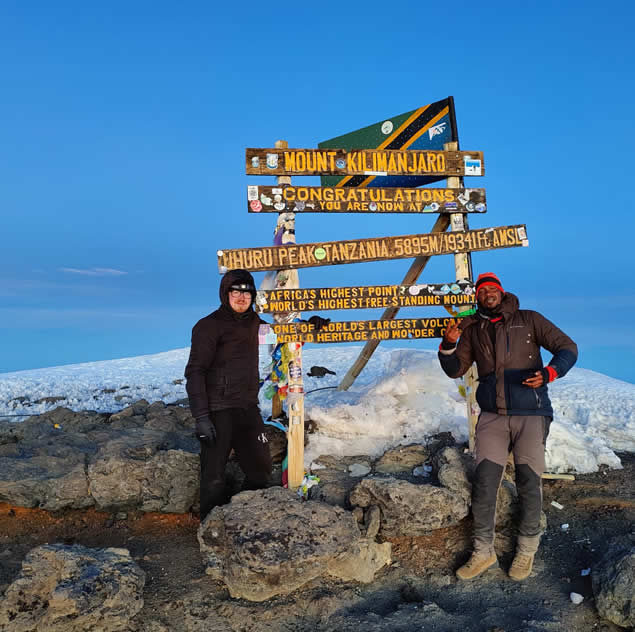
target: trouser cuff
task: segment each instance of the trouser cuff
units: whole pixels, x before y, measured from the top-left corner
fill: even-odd
[[[516,549],[518,553],[533,555],[537,552],[539,546],[540,540],[541,535],[527,536],[519,535],[517,541],[517,545]]]
[[[494,552],[494,544],[493,539],[491,540],[486,539],[482,538],[474,538],[473,545],[474,552],[480,554],[478,555],[491,556]]]

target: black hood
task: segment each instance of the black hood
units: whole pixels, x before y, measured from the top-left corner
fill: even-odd
[[[237,269],[226,272],[222,279],[219,288],[219,293],[221,304],[230,309],[229,305],[228,294],[231,286],[237,284],[245,284],[250,286],[254,289],[251,291],[252,299],[252,306],[255,299],[256,294],[254,278],[248,271],[241,269]]]

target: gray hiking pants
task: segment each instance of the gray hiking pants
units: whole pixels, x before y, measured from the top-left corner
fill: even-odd
[[[520,502],[520,513],[518,550],[534,554],[538,547],[540,536],[540,518],[542,506],[542,493],[541,478],[545,465],[544,452],[549,420],[541,416],[504,416],[484,411],[479,417],[476,428],[475,447],[477,465],[472,490],[472,504],[474,549],[489,555],[494,553],[494,536],[497,493],[510,452],[514,455],[516,486]]]

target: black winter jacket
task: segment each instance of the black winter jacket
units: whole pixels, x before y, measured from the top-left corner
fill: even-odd
[[[495,323],[495,347],[489,333],[490,321],[478,316],[468,318],[461,327],[463,331],[455,350],[439,351],[439,359],[443,370],[449,377],[456,378],[465,374],[474,361],[477,365],[479,380],[476,397],[481,410],[504,415],[529,415],[554,416],[546,384],[536,389],[525,386],[521,383],[543,367],[540,348],[545,348],[554,355],[548,365],[554,368],[559,378],[563,377],[576,362],[578,352],[576,344],[563,332],[538,312],[519,309],[519,301],[515,295],[507,292],[496,311],[503,318]]]
[[[263,322],[253,310],[253,297],[250,309],[242,315],[231,310],[228,301],[229,287],[235,283],[248,283],[254,285],[253,277],[244,270],[230,271],[222,279],[220,289],[221,307],[199,321],[193,328],[190,356],[185,370],[186,386],[192,416],[196,418],[218,410],[230,408],[246,408],[258,403],[259,381],[259,371],[258,328]]]

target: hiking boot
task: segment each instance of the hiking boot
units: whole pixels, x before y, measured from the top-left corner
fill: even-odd
[[[467,562],[456,571],[456,576],[462,580],[468,580],[476,577],[489,568],[495,565],[498,561],[495,553],[481,553],[474,551]]]
[[[532,554],[517,552],[508,573],[510,578],[516,581],[521,581],[527,578],[531,574],[534,558],[534,554]]]

